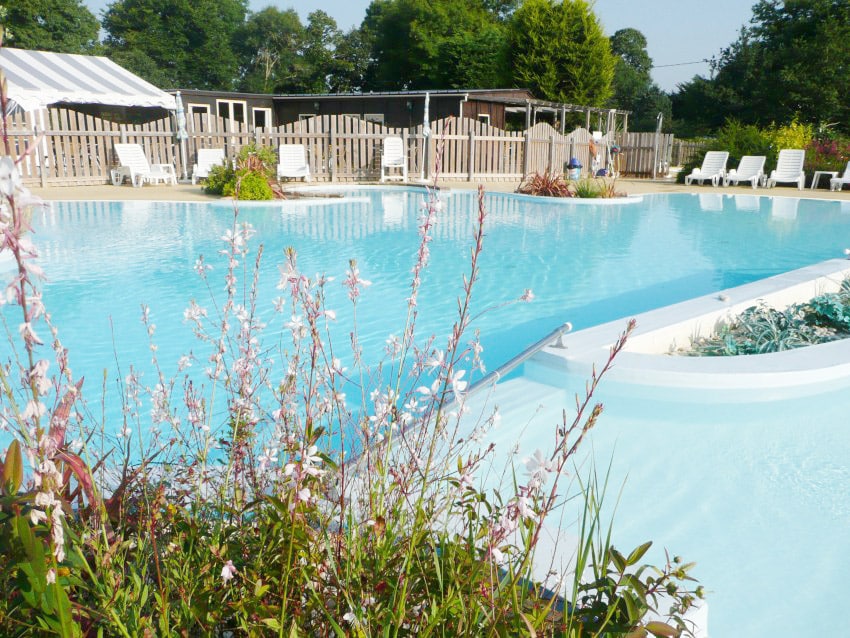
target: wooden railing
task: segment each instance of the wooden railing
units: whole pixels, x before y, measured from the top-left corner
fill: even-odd
[[[254,129],[234,121],[195,115],[187,122],[188,139],[178,141],[171,120],[165,119],[142,125],[119,125],[67,109],[53,109],[12,116],[9,122],[10,139],[15,153],[30,149],[20,169],[25,184],[45,186],[100,184],[109,182],[109,170],[116,165],[113,149],[115,142],[139,143],[151,163],[173,163],[179,176],[189,177],[198,148],[222,148],[231,160],[248,144],[277,148],[280,144],[299,143],[307,147],[312,177],[317,181],[376,181],[380,175],[380,157],[383,138],[393,134],[403,138],[407,152],[410,179],[431,179],[437,174],[445,180],[518,180],[536,172],[564,172],[571,157],[579,159],[587,176],[593,163],[590,132],[581,127],[565,135],[546,123],[539,123],[524,132],[505,131],[474,120],[451,118],[431,122],[427,137],[422,124],[409,128],[394,128],[348,116],[318,116],[271,129]],[[609,143],[619,142],[621,153],[615,165],[622,175],[652,175],[653,162],[657,157],[669,159],[674,138],[662,135],[659,150],[655,150],[655,134],[629,134],[616,139],[612,134],[596,144],[597,166],[607,166]]]

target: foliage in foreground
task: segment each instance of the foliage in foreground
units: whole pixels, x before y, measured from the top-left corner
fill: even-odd
[[[29,241],[27,211],[38,205],[21,185],[14,160],[0,158],[3,243],[19,269],[6,288],[7,311],[20,311],[25,322],[10,340],[17,357],[0,365],[3,429],[12,436],[0,470],[0,580],[0,624],[10,635],[111,636],[181,635],[458,636],[545,634],[555,636],[675,636],[687,629],[681,616],[702,592],[691,588],[690,566],[675,558],[659,569],[640,565],[649,542],[629,552],[617,552],[600,515],[605,489],[594,476],[579,486],[565,479],[584,438],[603,412],[592,396],[632,328],[614,345],[609,360],[593,375],[573,417],[554,424],[548,452],[538,450],[515,468],[510,460],[501,479],[488,474],[497,451],[487,435],[498,422],[497,409],[466,415],[469,377],[483,372],[479,337],[467,334],[486,221],[482,190],[468,273],[461,283],[457,316],[445,342],[416,336],[417,301],[439,203],[431,192],[422,215],[405,326],[388,340],[383,362],[369,367],[353,322],[348,346],[336,348],[328,328],[338,315],[323,302],[331,278],[301,273],[294,250],[286,253],[277,285],[281,292],[270,326],[260,319],[259,274],[262,246],[252,247],[253,228],[237,220],[223,238],[224,292],[204,306],[193,300],[184,313],[198,340],[181,360],[180,368],[209,366],[202,372],[166,378],[157,358],[156,331],[146,307],[141,310],[158,379],[148,387],[132,372],[123,380],[124,422],[101,424],[84,403],[83,380],[73,377],[67,353],[40,299],[36,247]],[[578,538],[575,572],[535,581],[531,567],[543,524],[554,510],[574,506]],[[352,318],[369,283],[352,261],[344,279]],[[209,267],[201,257],[195,266],[201,288],[220,290],[209,278]],[[118,425],[115,447],[100,442]],[[665,621],[645,618],[654,609]],[[46,329],[50,345],[38,337]]]
[[[804,303],[794,304],[780,311],[763,304],[748,308],[731,322],[723,326],[712,336],[697,340],[685,354],[700,356],[727,356],[770,353],[833,341],[850,337],[850,279],[844,279],[838,292],[821,294]]]

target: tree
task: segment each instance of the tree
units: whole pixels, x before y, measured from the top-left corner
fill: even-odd
[[[613,95],[609,103],[611,107],[631,111],[630,126],[631,130],[654,130],[658,113],[663,113],[665,124],[670,125],[672,109],[670,97],[665,93],[652,81],[650,73],[652,61],[646,49],[647,43],[645,36],[638,30],[629,28],[617,31],[610,39],[612,52],[616,57],[613,79]]]
[[[498,18],[483,0],[372,0],[362,27],[371,35],[372,54],[364,88],[376,90],[463,88],[492,88],[494,78],[507,77],[503,27]],[[505,6],[511,3],[496,3]]]
[[[336,64],[330,71],[327,78],[330,90],[334,92],[346,92],[361,91],[366,85],[366,76],[371,62],[372,36],[368,30],[362,27],[352,29],[341,36],[336,48]]]
[[[610,49],[610,44],[589,4],[584,0],[526,0],[510,20],[510,45],[514,82],[529,89],[537,96],[548,100],[592,106],[603,106],[610,96],[615,61]]]
[[[299,78],[304,74],[303,61],[300,55],[304,39],[304,28],[296,11],[292,9],[281,11],[273,7],[269,7],[257,13],[250,15],[245,23],[236,31],[234,39],[234,49],[240,61],[238,86],[240,90],[259,93],[284,93],[293,92],[299,84]]]
[[[129,66],[130,70],[147,79],[159,78],[160,86],[201,89],[233,90],[238,74],[238,60],[232,45],[233,35],[245,21],[247,0],[115,0],[104,15],[103,26],[107,34],[105,44],[111,56],[129,65],[145,61],[149,64],[143,67]]]
[[[0,7],[4,9],[0,14],[0,22],[6,32],[4,38],[4,45],[18,48],[56,52],[81,54],[94,52],[98,44],[99,23],[96,17],[82,4],[82,0],[13,0]]]
[[[850,92],[850,76],[847,72],[847,43],[850,39],[850,0],[759,0],[753,8],[753,15],[749,26],[743,28],[737,41],[722,51],[719,57],[713,64],[715,78],[691,83],[681,88],[692,95],[677,99],[676,118],[686,116],[678,110],[692,104],[700,92],[705,93],[706,82],[713,102],[705,102],[703,120],[716,125],[731,116],[743,122],[764,125],[774,122],[788,122],[796,116],[807,123],[835,123],[845,131],[850,130],[850,103],[846,97]]]

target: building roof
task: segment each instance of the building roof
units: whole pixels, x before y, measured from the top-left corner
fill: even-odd
[[[0,51],[0,66],[7,80],[8,96],[13,103],[12,108],[17,107],[25,111],[39,110],[53,104],[89,104],[122,107],[157,107],[168,110],[175,110],[175,98],[104,57],[3,48]]]

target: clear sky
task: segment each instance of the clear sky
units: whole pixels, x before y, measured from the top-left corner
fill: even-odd
[[[621,0],[595,0],[595,10],[608,36],[623,28],[636,28],[644,34],[648,41],[648,51],[658,69],[653,69],[653,78],[663,90],[673,91],[678,83],[685,82],[697,74],[709,76],[708,63],[682,64],[708,59],[736,40],[740,28],[749,22],[755,0]],[[310,12],[321,9],[333,17],[342,30],[359,25],[371,0],[249,0],[250,8],[255,11],[271,5],[282,9],[295,8],[305,21]],[[110,0],[84,0],[97,16]]]

